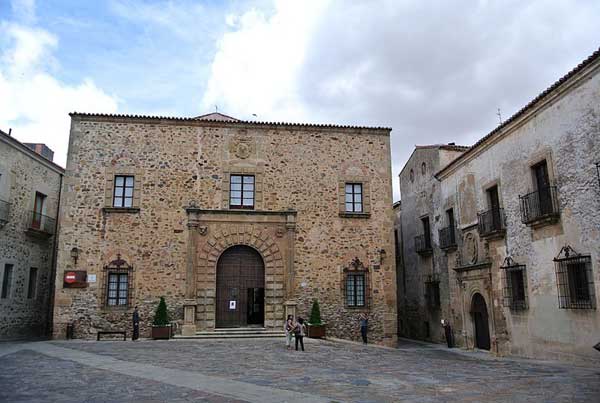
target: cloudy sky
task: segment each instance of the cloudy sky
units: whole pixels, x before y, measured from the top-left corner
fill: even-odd
[[[393,171],[395,178],[416,144],[453,142],[469,145],[498,125],[497,109],[506,118],[600,47],[600,1],[522,0],[409,1],[405,0],[286,1],[270,0],[197,1],[187,0],[156,1],[128,0],[87,1],[71,0],[0,0],[0,130],[13,129],[13,135],[21,141],[44,142],[56,151],[55,162],[65,165],[70,111],[185,116],[195,116],[215,109],[241,119],[387,126],[392,127]],[[395,200],[400,197],[395,179]]]

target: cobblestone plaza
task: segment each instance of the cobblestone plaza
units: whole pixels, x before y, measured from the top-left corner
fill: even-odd
[[[439,346],[401,341],[397,349],[338,342],[307,340],[305,352],[285,351],[283,340],[274,339],[210,340],[117,342],[64,341],[0,344],[0,402],[153,402],[386,402],[407,401],[430,402],[448,401],[495,402],[597,402],[600,395],[600,370],[548,362],[490,357],[487,353],[448,350]]]

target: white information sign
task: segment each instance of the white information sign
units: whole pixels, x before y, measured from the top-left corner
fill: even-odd
[[[231,310],[235,310],[236,308],[236,301],[229,301],[229,309]]]
[[[88,276],[87,274],[87,279],[88,283],[95,283],[96,281],[96,275],[94,274],[89,274]]]

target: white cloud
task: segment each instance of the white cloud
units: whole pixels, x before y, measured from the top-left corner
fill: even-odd
[[[328,2],[318,1],[276,1],[274,14],[254,8],[240,15],[227,15],[226,20],[227,26],[234,29],[224,34],[217,45],[218,49],[213,62],[207,89],[202,101],[202,109],[209,111],[216,105],[224,112],[240,118],[247,118],[257,113],[259,120],[308,118],[299,97],[297,87],[299,70],[303,63],[308,42],[313,30]]]
[[[51,55],[58,44],[57,38],[45,30],[12,23],[2,22],[0,28],[5,34],[0,47],[0,58],[6,62],[0,65],[0,128],[5,131],[12,127],[14,137],[23,142],[43,142],[55,152],[55,163],[65,166],[70,124],[69,112],[76,111],[113,113],[117,110],[118,100],[97,87],[90,78],[76,84],[67,84],[55,78],[52,74],[53,69],[58,68],[58,64]]]

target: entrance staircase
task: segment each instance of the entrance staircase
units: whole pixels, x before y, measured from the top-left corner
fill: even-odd
[[[271,330],[267,330],[266,328],[258,327],[246,327],[242,328],[218,328],[213,331],[202,331],[196,332],[196,334],[192,336],[185,336],[179,335],[173,337],[177,339],[230,339],[253,338],[283,338],[285,335],[283,331]]]

